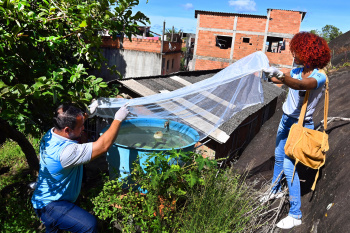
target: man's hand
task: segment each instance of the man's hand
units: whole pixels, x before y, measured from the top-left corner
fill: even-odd
[[[129,113],[129,110],[127,108],[128,103],[126,104],[119,109],[115,114],[114,120],[119,120],[121,122],[124,120]]]
[[[282,79],[280,78],[284,77],[284,73],[276,68],[271,66],[272,67],[262,69],[262,70],[268,78],[276,77],[278,79]]]

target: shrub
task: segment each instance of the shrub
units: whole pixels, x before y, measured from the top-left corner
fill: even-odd
[[[93,201],[95,214],[101,219],[114,224],[118,223],[124,232],[135,232],[139,229],[145,232],[247,232],[257,229],[257,213],[263,209],[255,200],[257,195],[250,187],[245,184],[244,176],[237,175],[233,169],[217,169],[217,160],[210,160],[192,152],[178,152],[174,150],[167,154],[159,153],[150,154],[144,165],[144,170],[139,163],[134,163],[134,169],[128,178],[117,180],[108,180],[100,193]]]
[[[202,177],[205,172],[216,166],[216,160],[212,161],[192,152],[185,153],[172,150],[169,154],[159,153],[154,153],[149,155],[144,165],[144,170],[138,162],[134,163],[134,169],[129,176],[120,182],[113,180],[107,182],[99,196],[94,199],[94,210],[99,218],[113,222],[118,222],[122,227],[125,232],[135,232],[138,225],[143,231],[160,232],[168,232],[179,228],[179,214],[182,208],[186,207],[187,194],[190,189],[205,182]]]

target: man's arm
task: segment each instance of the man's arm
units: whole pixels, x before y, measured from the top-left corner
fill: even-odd
[[[127,104],[126,104],[117,111],[115,115],[114,120],[107,131],[101,135],[97,141],[93,142],[92,147],[92,151],[91,160],[95,159],[101,155],[107,152],[110,147],[114,142],[115,141],[121,125],[122,121],[125,119],[129,112],[127,108]]]
[[[122,122],[117,120],[114,120],[107,131],[101,135],[97,141],[93,142],[92,147],[92,151],[91,160],[95,159],[101,155],[107,152],[111,145],[112,145],[116,138]]]

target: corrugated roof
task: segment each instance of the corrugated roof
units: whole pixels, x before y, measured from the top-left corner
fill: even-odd
[[[197,15],[200,14],[209,14],[213,15],[230,16],[242,16],[258,18],[267,18],[267,16],[265,15],[260,15],[246,14],[236,13],[220,12],[205,11],[201,10],[195,10],[195,18],[197,18]]]

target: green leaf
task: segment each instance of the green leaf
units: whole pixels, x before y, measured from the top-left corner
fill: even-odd
[[[102,88],[105,88],[109,86],[104,82],[102,82],[98,85]]]
[[[24,98],[22,99],[17,99],[15,100],[19,103],[24,103],[25,99]]]
[[[97,78],[96,81],[98,83],[103,81],[103,78]]]
[[[53,95],[53,93],[49,91],[47,91],[42,94],[43,96],[48,95],[54,96]]]
[[[89,93],[85,93],[85,97],[88,99],[92,99],[93,98],[91,94]]]
[[[86,20],[83,20],[79,26],[80,27],[86,27],[87,25],[87,24]]]
[[[0,88],[7,87],[7,86],[1,79],[0,82]]]
[[[70,78],[70,81],[73,83],[75,83],[77,79],[77,76],[76,75],[72,75]]]

